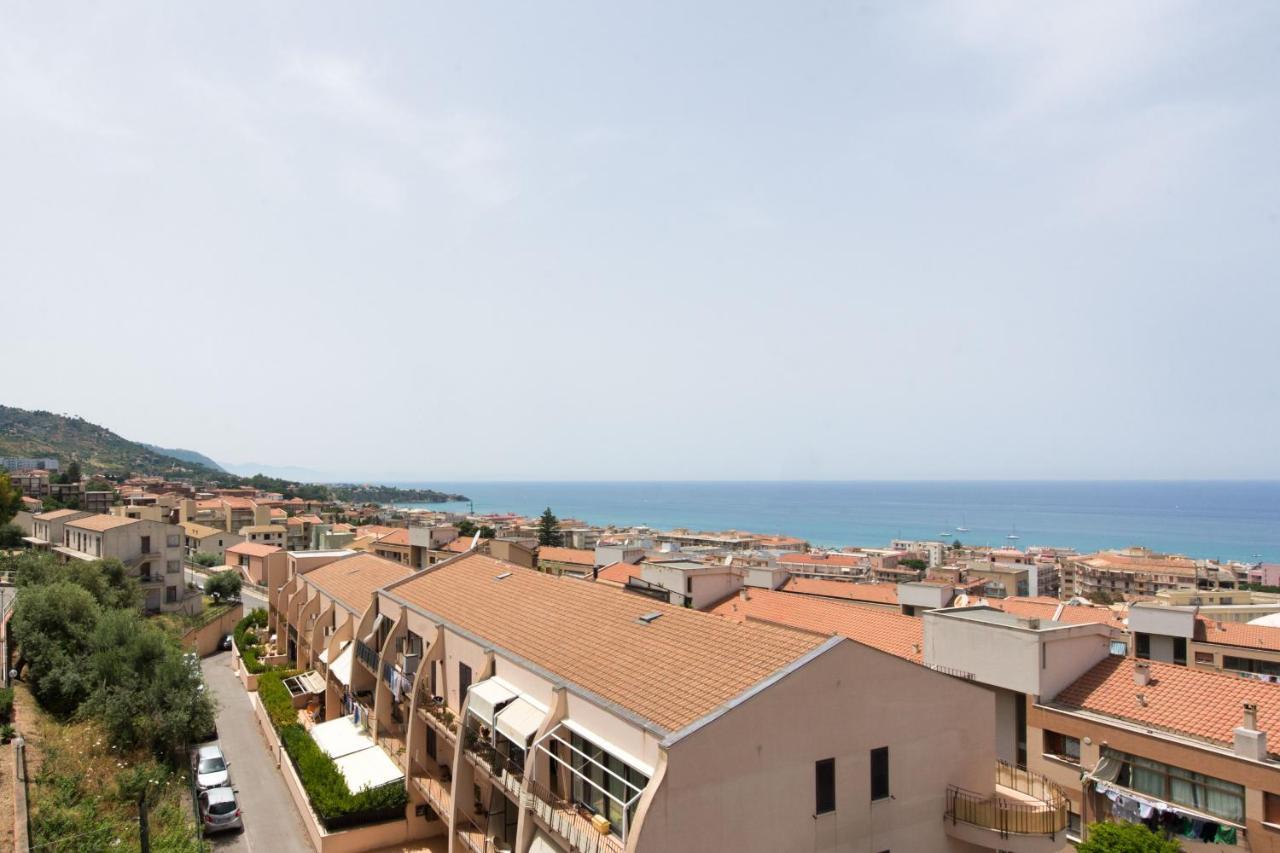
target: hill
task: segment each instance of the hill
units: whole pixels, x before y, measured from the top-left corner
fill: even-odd
[[[227,471],[225,467],[220,465],[212,459],[196,451],[176,448],[167,448],[145,443],[140,443],[145,447],[157,453],[190,463],[198,464],[216,471]]]
[[[128,440],[109,430],[78,417],[60,415],[44,411],[32,411],[0,405],[0,456],[56,457],[64,468],[73,459],[78,460],[85,473],[118,476],[129,474],[144,475],[214,477],[226,475],[219,470],[153,450],[149,446]]]

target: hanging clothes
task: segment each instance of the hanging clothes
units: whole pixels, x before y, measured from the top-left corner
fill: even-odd
[[[1214,839],[1216,843],[1234,846],[1237,842],[1237,830],[1235,827],[1220,825],[1217,833]]]

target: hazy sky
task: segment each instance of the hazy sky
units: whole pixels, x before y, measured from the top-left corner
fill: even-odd
[[[225,462],[257,461],[387,479],[1280,477],[1280,52],[1280,3],[886,3],[731,3],[176,4],[5,3],[0,9],[0,313],[8,353],[0,373],[0,403],[81,415],[136,439],[197,449]]]

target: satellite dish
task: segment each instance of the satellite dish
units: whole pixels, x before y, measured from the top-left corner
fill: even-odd
[[[965,593],[959,593],[954,597],[953,606],[960,607],[968,606],[969,602],[969,596]]]

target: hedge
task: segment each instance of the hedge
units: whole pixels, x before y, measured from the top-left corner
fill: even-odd
[[[259,697],[273,725],[279,733],[283,728],[297,723],[297,712],[293,705],[288,689],[283,683],[284,679],[297,673],[293,670],[263,672],[258,681],[258,689]]]
[[[270,669],[258,659],[262,646],[255,633],[251,635],[249,630],[266,627],[268,618],[266,611],[260,608],[252,611],[237,623],[233,632],[235,642],[247,671],[252,674],[261,674]]]

